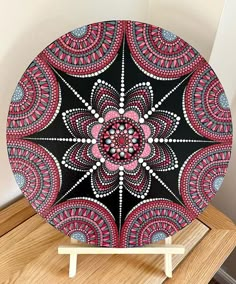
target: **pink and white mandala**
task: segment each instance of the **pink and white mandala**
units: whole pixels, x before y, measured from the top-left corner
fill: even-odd
[[[177,158],[173,150],[165,141],[176,129],[178,126],[180,118],[172,112],[157,110],[153,106],[153,91],[149,82],[145,82],[138,84],[125,93],[119,94],[111,85],[104,81],[98,79],[93,87],[91,97],[91,105],[87,106],[87,109],[74,109],[66,111],[62,115],[66,126],[76,139],[77,143],[68,149],[64,156],[62,162],[64,166],[77,171],[86,171],[86,177],[91,174],[91,180],[93,191],[97,198],[109,195],[118,188],[122,191],[123,187],[138,198],[145,198],[149,191],[151,180],[150,173],[157,171],[169,171],[178,168],[178,163]],[[149,170],[152,168],[152,171],[146,171],[145,168]],[[149,114],[147,119],[143,118]]]
[[[36,211],[58,230],[80,241],[99,246],[112,247],[130,247],[146,245],[172,235],[190,223],[209,203],[221,186],[229,162],[232,143],[232,120],[228,101],[222,86],[214,71],[197,51],[183,40],[169,31],[144,23],[129,21],[107,21],[84,26],[67,33],[46,47],[31,63],[21,78],[12,97],[7,120],[7,146],[10,163],[17,183],[25,196]]]

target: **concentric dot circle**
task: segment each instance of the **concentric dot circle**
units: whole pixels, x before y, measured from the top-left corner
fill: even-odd
[[[142,152],[144,148],[145,142],[145,138],[144,133],[140,125],[130,118],[121,117],[112,119],[105,123],[100,131],[98,139],[98,146],[102,154],[109,160],[116,164],[122,165],[127,164],[131,162],[136,159]]]
[[[16,182],[20,188],[21,189],[23,189],[26,183],[26,179],[24,175],[16,171],[14,174],[14,175]]]
[[[71,34],[77,38],[80,38],[84,36],[85,35],[86,35],[88,29],[87,26],[84,26],[73,30],[72,32],[71,30]]]
[[[126,28],[126,37],[133,60],[139,69],[148,76],[160,80],[172,80],[193,72],[204,58],[192,47],[182,39],[170,32],[158,27],[144,23],[138,22],[128,21]]]
[[[123,37],[123,21],[109,21],[96,23],[79,28],[67,33],[56,40],[43,50],[42,54],[51,65],[56,68],[71,75],[78,76],[84,78],[98,75],[106,70],[113,62],[121,45]]]
[[[224,92],[220,94],[218,99],[219,101],[219,105],[224,109],[228,110],[229,108],[229,103],[226,96]]]
[[[166,238],[168,236],[163,232],[156,232],[154,233],[153,234],[151,240],[152,244],[153,243],[157,242]]]
[[[186,160],[181,169],[179,175],[179,185],[180,193],[185,204],[188,209],[198,214],[203,211],[219,189],[222,183],[227,170],[228,165],[231,153],[231,144],[216,144],[211,146],[201,149],[197,151]]]
[[[85,241],[91,245],[109,247],[116,247],[118,242],[118,233],[116,224],[113,216],[106,206],[94,199],[90,198],[76,198],[74,199],[70,199],[66,201],[59,204],[55,205],[45,218],[52,225],[60,231],[69,236],[80,241]]]
[[[12,97],[9,109],[7,121],[7,135],[12,138],[21,138],[33,134],[42,130],[50,124],[56,117],[58,115],[61,103],[60,89],[56,78],[53,72],[46,62],[39,56],[37,56],[24,73],[17,86]]]
[[[15,90],[11,99],[12,102],[18,102],[22,100],[24,96],[24,92],[21,86],[18,84]]]
[[[61,183],[61,172],[59,163],[54,156],[41,146],[25,140],[16,139],[14,140],[8,140],[8,152],[10,164],[16,181],[24,196],[28,199],[32,206],[37,212],[39,214],[43,216],[50,210],[55,201],[60,189]]]
[[[115,247],[140,246],[155,242],[174,234],[192,221],[214,196],[222,184],[229,160],[232,138],[232,126],[229,105],[223,89],[217,77],[209,66],[204,67],[205,62],[199,53],[183,40],[170,32],[148,24],[128,21],[110,21],[88,25],[69,32],[50,44],[32,63],[23,75],[12,97],[8,120],[8,151],[15,179],[22,192],[39,214],[46,218],[49,223],[72,238],[97,246]],[[179,194],[171,179],[176,179],[178,174],[180,179]],[[61,100],[60,95],[63,91],[63,106],[61,115],[52,123],[59,112]],[[174,100],[179,93],[181,98],[185,87],[183,104]],[[227,149],[206,149],[208,145],[222,147],[227,145]],[[178,115],[169,111],[178,102]],[[74,110],[74,100],[78,102],[81,111]],[[60,165],[57,160],[61,161],[63,173],[63,184],[61,180]],[[115,115],[109,114],[115,120],[108,120],[108,111],[114,111]],[[115,80],[109,75],[115,71],[118,75]],[[187,122],[188,131],[184,132],[185,118]],[[164,170],[168,172],[167,177],[162,180]],[[123,120],[129,110],[130,119]],[[158,92],[162,85],[167,92]],[[147,126],[150,126],[151,134],[147,135]],[[78,174],[71,172],[79,169],[83,172]],[[82,89],[78,81],[85,83]],[[65,119],[71,117],[71,125]],[[177,159],[179,155],[188,160]],[[191,154],[199,148],[201,152]],[[79,113],[84,119],[78,120]],[[69,91],[68,96],[64,94],[65,90]],[[131,114],[137,111],[137,117]],[[167,200],[159,197],[168,196]],[[89,83],[86,93],[86,82]],[[63,189],[58,192],[62,183]],[[180,199],[184,206],[179,204]],[[137,80],[142,77],[142,82]]]
[[[203,62],[190,78],[185,91],[183,99],[183,110],[185,119],[192,129],[198,134],[204,137],[217,142],[223,142],[232,140],[232,119],[228,101],[226,97],[221,83],[215,73],[207,62]]]
[[[177,36],[171,32],[163,29],[161,33],[161,34],[166,41],[171,42],[175,41],[177,38]]]
[[[224,178],[224,176],[217,176],[213,181],[213,187],[215,191],[218,191],[220,188],[223,182]]]
[[[69,236],[72,238],[78,240],[78,241],[83,242],[85,243],[87,240],[86,234],[85,234],[82,232],[78,231],[73,233]]]

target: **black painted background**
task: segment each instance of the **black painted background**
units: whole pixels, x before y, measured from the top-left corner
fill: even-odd
[[[136,84],[142,82],[150,82],[154,92],[154,104],[158,102],[162,97],[184,79],[184,77],[174,80],[159,80],[153,79],[147,76],[138,69],[131,58],[127,43],[125,44],[125,86],[126,92]],[[80,78],[71,76],[58,70],[58,73],[88,102],[90,101],[90,96],[93,85],[99,78],[111,84],[119,92],[120,88],[121,64],[122,46],[114,63],[104,72],[96,77],[86,78]],[[55,73],[61,88],[62,102],[60,112],[54,121],[44,130],[28,137],[52,137],[71,138],[71,135],[65,126],[62,119],[62,112],[72,108],[86,108],[80,101]],[[182,102],[184,90],[190,78],[190,76],[160,107],[159,109],[173,112],[180,116],[181,120],[177,129],[171,137],[181,139],[197,139],[208,140],[196,134],[187,124],[183,115]],[[178,177],[180,169],[185,160],[194,152],[203,147],[212,145],[203,141],[202,143],[169,143],[175,153],[179,162],[179,168],[168,172],[158,172],[159,176],[174,193],[182,200],[178,192]],[[61,163],[62,175],[62,185],[60,193],[57,200],[61,198],[84,174],[83,172],[74,171],[64,167]],[[46,148],[61,162],[63,156],[67,149],[74,144],[70,142],[50,141],[34,140],[33,142],[40,144]],[[60,203],[68,199],[75,197],[90,197],[95,199],[91,186],[91,175],[64,198]],[[151,188],[146,198],[166,198],[178,203],[178,202],[158,181],[152,178]],[[119,207],[119,194],[117,190],[107,197],[97,199],[108,207],[115,217],[118,225]],[[132,208],[142,200],[131,195],[128,191],[123,190],[123,220]]]

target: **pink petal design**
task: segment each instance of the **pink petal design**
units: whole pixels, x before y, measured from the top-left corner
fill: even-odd
[[[151,147],[151,151],[149,157],[146,157],[145,160],[147,163],[153,170],[158,171],[169,171],[175,169],[175,161],[177,161],[177,158],[174,152],[170,146],[164,143],[157,143],[159,144],[153,143],[155,144],[148,145]]]
[[[148,157],[151,153],[151,148],[149,144],[147,143],[145,143],[144,151],[142,153],[140,157],[143,158],[144,158]]]
[[[151,178],[148,172],[139,164],[137,164],[137,165],[132,171],[130,170],[125,170],[124,173],[124,186],[132,195],[139,196],[139,197],[148,192],[151,184]]]
[[[102,156],[99,149],[97,144],[95,144],[92,146],[92,150],[91,150],[93,155],[95,155],[93,156],[99,159],[103,157]]]
[[[119,169],[119,165],[114,164],[108,161],[105,162],[105,166],[106,166],[108,170],[113,171],[117,171]]]
[[[145,137],[145,139],[148,139],[151,135],[151,130],[149,126],[145,124],[142,124],[141,127],[143,130]]]
[[[126,111],[123,116],[128,118],[132,118],[131,119],[137,122],[139,122],[139,116],[137,112],[130,110],[132,111]]]
[[[133,111],[135,110],[139,115],[139,117],[143,117],[151,108],[153,105],[153,96],[152,98],[153,92],[151,86],[143,85],[137,85],[131,89],[126,93],[125,102],[125,109],[128,111]]]
[[[109,170],[107,168],[103,163],[97,170],[92,173],[92,181],[93,187],[95,191],[95,194],[109,194],[116,190],[116,189],[119,185],[119,179],[118,170],[116,171],[112,171],[112,172]]]
[[[63,157],[63,162],[70,167],[70,169],[77,171],[88,171],[94,165],[99,159],[94,156],[92,152],[92,147],[95,145],[91,144],[76,143],[66,151],[65,155]]]
[[[154,138],[166,138],[173,134],[176,129],[177,129],[179,121],[178,122],[178,117],[173,113],[166,111],[164,111],[160,110],[153,113],[151,117],[150,117],[146,120],[146,124],[150,127],[151,132],[151,136]]]
[[[100,131],[102,127],[102,125],[100,124],[96,124],[92,127],[91,131],[92,137],[95,139],[97,139]]]
[[[138,165],[138,161],[136,160],[126,165],[124,165],[125,170],[130,171],[134,170]]]
[[[63,116],[64,122],[67,127],[72,135],[77,138],[93,138],[93,136],[91,132],[92,127],[96,125],[99,125],[97,121],[91,113],[85,109],[74,109],[68,113],[65,113],[65,116]]]
[[[119,97],[120,97],[117,91],[110,84],[103,82],[105,81],[98,80],[94,85],[92,90],[91,97],[91,105],[97,112],[101,117],[104,117],[108,111],[112,110],[116,110],[118,113],[119,105]]]
[[[111,119],[120,117],[120,115],[118,111],[114,110],[110,111],[109,111],[105,114],[104,118],[105,122],[109,121]]]

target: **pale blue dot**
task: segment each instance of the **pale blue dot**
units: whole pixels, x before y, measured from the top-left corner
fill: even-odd
[[[71,236],[72,238],[82,242],[86,242],[86,235],[84,233],[80,232],[75,232],[71,234]]]
[[[213,187],[217,192],[219,190],[223,182],[224,178],[225,177],[220,176],[218,178],[217,176],[213,182]]]
[[[15,173],[14,176],[17,183],[21,190],[24,186],[25,184],[25,178],[22,174],[18,173]]]
[[[176,40],[177,36],[171,32],[163,29],[162,31],[162,35],[164,39],[170,42]]]
[[[219,97],[219,103],[221,107],[225,109],[229,109],[229,104],[226,96],[225,93],[222,93]]]
[[[151,243],[157,242],[166,238],[167,236],[165,233],[161,232],[157,232],[153,234],[151,242],[153,242]]]
[[[71,32],[72,35],[78,38],[82,37],[86,34],[87,30],[87,26],[85,26],[75,29],[72,31]]]
[[[24,93],[22,89],[18,84],[17,86],[12,97],[11,101],[13,102],[17,102],[21,101],[24,95]]]

